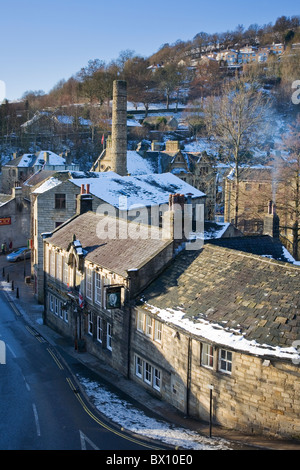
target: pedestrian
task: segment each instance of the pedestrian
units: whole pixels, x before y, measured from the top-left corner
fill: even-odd
[[[1,247],[1,253],[4,254],[5,254],[4,242],[3,244],[2,242]]]
[[[10,241],[9,246],[9,251],[12,251],[12,245],[13,247],[12,241]]]

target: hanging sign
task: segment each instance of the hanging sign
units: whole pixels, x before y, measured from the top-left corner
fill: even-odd
[[[106,308],[108,309],[112,309],[121,308],[121,286],[115,286],[117,287],[110,286],[112,287],[107,287],[106,292]]]

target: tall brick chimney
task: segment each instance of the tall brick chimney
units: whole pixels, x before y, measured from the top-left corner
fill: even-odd
[[[122,176],[127,176],[127,85],[126,81],[119,80],[115,80],[113,84],[113,96],[112,119],[112,139],[110,152],[111,158],[111,170]]]

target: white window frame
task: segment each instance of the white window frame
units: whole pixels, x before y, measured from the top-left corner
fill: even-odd
[[[88,316],[88,334],[92,336],[93,334],[93,317],[91,313],[89,313]]]
[[[59,301],[58,304],[58,314],[61,319],[63,319],[63,314],[62,301]]]
[[[86,288],[86,297],[90,300],[92,300],[92,269],[88,267],[85,268],[85,272],[86,284],[85,282]]]
[[[52,294],[50,294],[49,297],[49,310],[52,312],[54,312],[54,298]]]
[[[67,324],[69,321],[69,313],[67,308],[66,308],[62,311],[64,311],[64,320]]]
[[[162,322],[155,320],[154,321],[154,340],[159,343],[163,342],[162,341]]]
[[[99,316],[97,316],[97,341],[100,343],[104,342],[103,341],[103,321],[101,317]]]
[[[151,363],[143,359],[139,356],[135,354],[135,375],[148,385],[160,392],[161,388],[162,378],[162,371],[156,367]]]
[[[153,370],[153,388],[159,391],[160,391],[161,385],[161,370],[154,367]]]
[[[55,277],[55,253],[54,251],[50,249],[49,256],[50,260],[49,261],[49,273],[51,277]]]
[[[61,281],[62,279],[62,257],[61,253],[56,253],[56,261],[55,265],[56,269],[56,272],[55,276],[57,280]]]
[[[106,346],[108,350],[112,351],[112,325],[109,323],[107,323],[106,332]]]
[[[212,345],[208,343],[202,343],[201,348],[201,365],[208,368],[213,369],[214,363],[214,354],[213,345]]]
[[[152,317],[146,314],[145,317],[145,332],[146,336],[152,338],[153,336],[153,328]]]
[[[137,323],[136,328],[137,326],[137,331],[144,333],[145,317],[145,313],[140,311],[138,311],[137,314]]]
[[[219,352],[219,370],[227,374],[231,374],[232,372],[232,362],[233,357],[232,356],[232,352],[228,350],[224,349],[220,349]],[[230,355],[230,359],[229,357]]]
[[[95,303],[101,306],[102,304],[102,278],[100,273],[96,271],[95,271],[94,290],[94,299]]]
[[[135,375],[140,378],[142,379],[143,377],[143,361],[139,356],[135,356]]]
[[[144,362],[144,382],[152,386],[153,366],[149,363],[150,362],[144,361]]]
[[[59,306],[59,302],[57,298],[57,297],[54,297],[54,311],[55,315],[59,316],[58,315]]]
[[[67,257],[63,257],[62,260],[63,267],[62,268],[62,281],[64,285],[68,285],[69,279],[69,267],[67,261]]]

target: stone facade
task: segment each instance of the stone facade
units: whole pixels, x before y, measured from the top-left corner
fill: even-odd
[[[208,344],[192,337],[184,332],[165,323],[161,325],[161,339],[159,343],[153,336],[137,330],[137,309],[132,321],[132,329],[131,378],[156,396],[168,402],[183,413],[208,422],[210,411],[210,386],[213,386],[213,400],[212,415],[214,424],[248,433],[256,433],[272,435],[279,437],[299,438],[300,426],[300,415],[299,384],[296,378],[300,376],[299,366],[289,361],[270,360],[238,352],[216,344],[210,345],[213,350],[213,367],[202,364],[201,351]],[[221,370],[218,358],[220,351],[229,351],[232,355],[232,365],[230,373]],[[145,377],[145,363],[152,374],[151,381]],[[146,313],[151,318],[153,330],[157,321],[157,316]],[[143,364],[140,375],[137,367],[137,360],[141,360]],[[159,386],[154,382],[155,368],[160,381]]]
[[[12,191],[11,197],[7,198],[5,202],[0,205],[0,243],[6,243],[7,249],[11,243],[13,249],[19,247],[26,246],[30,237],[30,201],[23,196],[22,187],[15,187]]]
[[[246,235],[255,235],[265,233],[264,225],[265,217],[268,213],[268,205],[270,200],[276,203],[276,212],[279,218],[280,232],[279,232],[281,240],[296,260],[300,259],[299,229],[296,222],[296,201],[287,198],[283,201],[282,194],[289,194],[284,190],[286,181],[274,180],[276,173],[271,167],[255,168],[250,168],[241,171],[240,175],[239,192],[239,203],[238,228]],[[236,191],[234,178],[230,176],[225,178],[224,201],[224,221],[234,223],[235,215],[235,197]],[[281,201],[276,201],[276,189],[281,196]],[[295,189],[294,194],[297,194]]]
[[[173,242],[162,238],[133,240],[128,238],[110,239],[102,244],[97,235],[97,226],[102,217],[92,212],[88,212],[71,220],[44,240],[44,269],[46,278],[45,287],[45,322],[50,326],[75,342],[76,347],[81,348],[83,343],[86,349],[125,375],[128,375],[131,304],[133,298],[160,273],[173,256]],[[115,307],[108,305],[108,289],[116,290],[120,298],[120,304]],[[119,228],[123,235],[129,222],[121,219]],[[72,238],[72,233],[77,236]]]
[[[271,261],[261,257],[214,246],[205,245],[201,253],[182,253],[140,296],[141,300],[137,301],[131,327],[132,331],[130,365],[130,377],[153,394],[170,403],[183,413],[205,421],[209,421],[210,407],[210,387],[213,387],[212,416],[214,423],[236,430],[288,438],[299,438],[300,422],[298,385],[300,357],[296,346],[299,338],[298,305],[294,301],[299,291],[298,285],[300,269],[287,263]]]
[[[60,156],[55,154],[54,152],[42,151],[35,154],[25,154],[19,157],[15,153],[13,159],[4,165],[1,170],[1,191],[5,193],[10,193],[14,186],[22,186],[28,178],[40,171],[78,171],[80,166],[72,162],[69,155]]]
[[[43,261],[43,240],[41,234],[51,232],[76,214],[77,206],[77,196],[80,194],[81,188],[68,181],[58,181],[57,185],[45,190],[45,186],[41,186],[32,192],[32,222],[31,231],[33,244],[32,263],[32,274],[34,277],[35,292],[38,300],[41,304],[44,300]],[[95,197],[93,200],[93,209],[96,211],[100,201]]]

